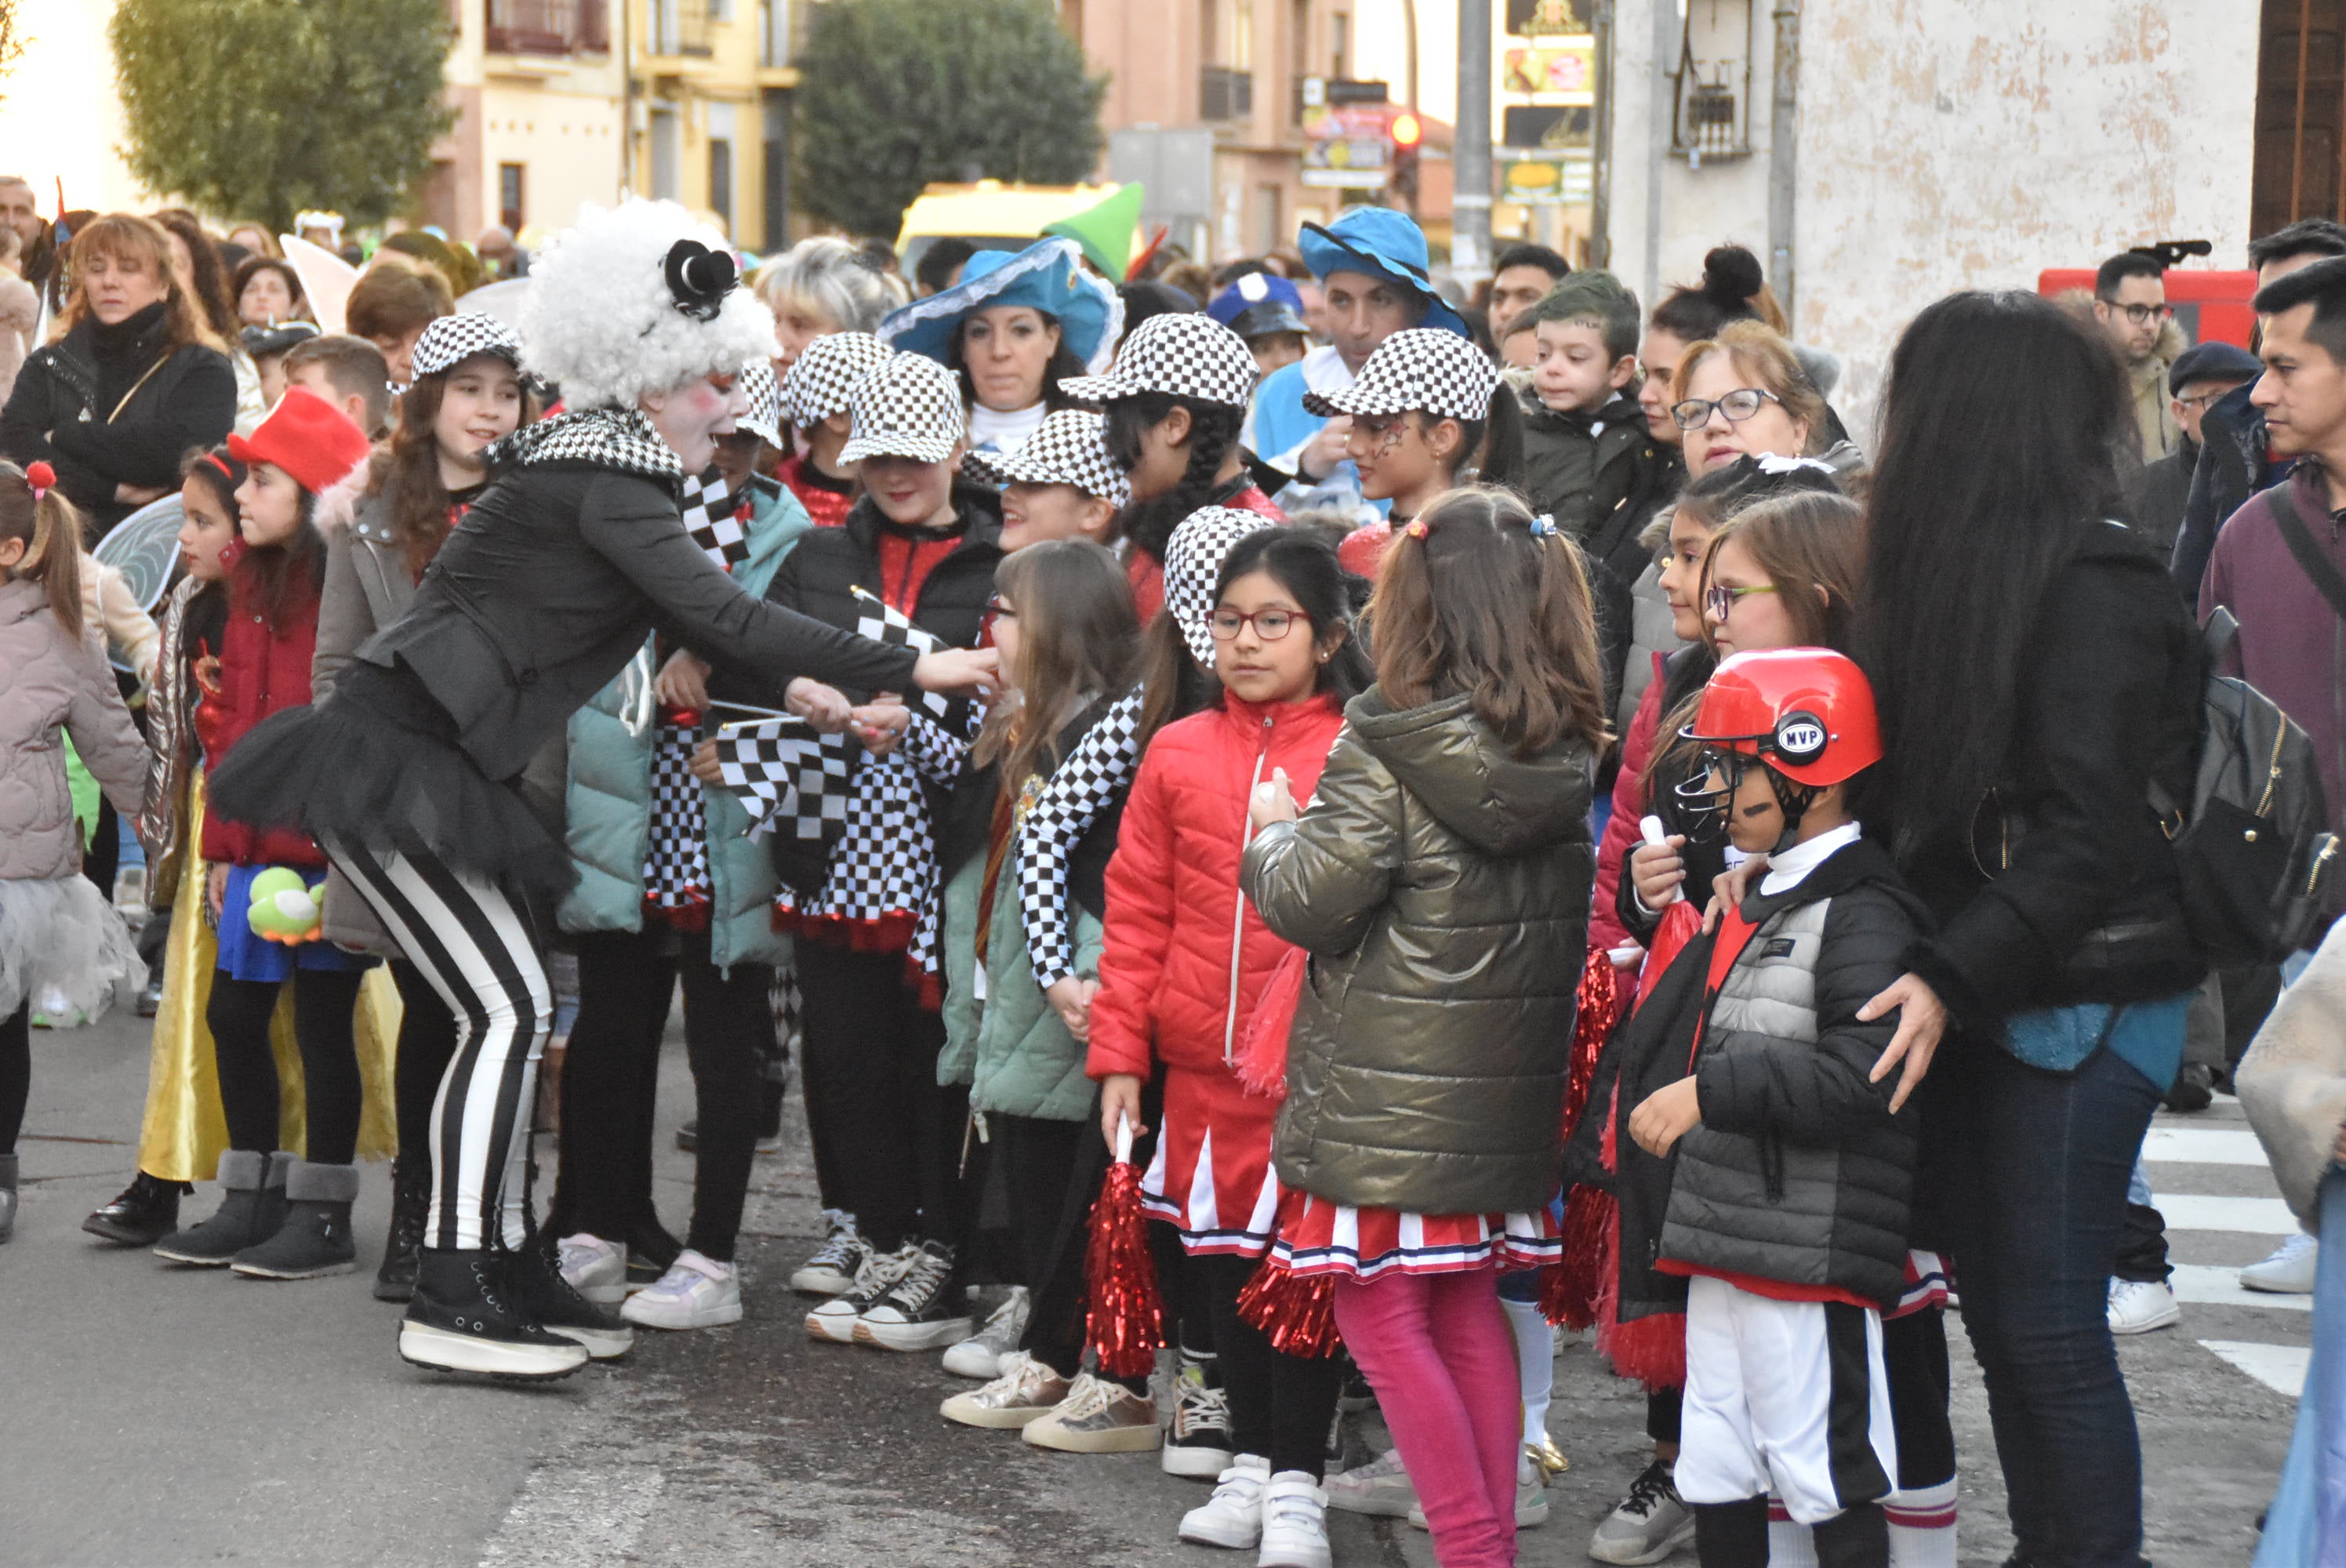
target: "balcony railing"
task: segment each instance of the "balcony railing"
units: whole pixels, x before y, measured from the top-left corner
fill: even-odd
[[[485,47],[491,52],[559,56],[576,53],[607,53],[609,47],[607,0],[486,0]]]
[[[1245,119],[1252,114],[1252,76],[1250,73],[1209,65],[1200,71],[1200,117],[1209,122]]]
[[[652,5],[650,51],[654,56],[706,56],[711,54],[711,20],[709,0],[655,0]]]

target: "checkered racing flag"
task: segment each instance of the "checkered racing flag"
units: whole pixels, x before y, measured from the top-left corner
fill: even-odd
[[[729,491],[720,472],[712,466],[706,473],[685,481],[681,507],[682,521],[689,536],[720,568],[729,574],[749,556],[750,547],[738,495]]]
[[[910,647],[922,655],[938,652],[942,646],[933,635],[921,628],[907,616],[860,585],[850,588],[859,609],[857,634],[892,647]],[[944,719],[950,712],[950,699],[937,694],[924,692],[918,694],[921,704],[934,717]]]
[[[802,841],[835,840],[845,829],[851,793],[852,761],[847,736],[819,736],[797,718],[765,718],[719,726],[715,738],[722,779],[726,788],[739,793],[752,822],[747,837],[757,838],[778,829]]]

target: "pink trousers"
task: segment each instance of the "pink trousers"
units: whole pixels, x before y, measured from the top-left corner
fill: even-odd
[[[1494,1271],[1480,1270],[1419,1276],[1389,1276],[1368,1283],[1339,1277],[1332,1299],[1336,1322],[1348,1349],[1372,1386],[1431,1527],[1439,1568],[1512,1568],[1516,1560],[1514,1511],[1521,1437],[1520,1389],[1515,1339],[1496,1297]]]

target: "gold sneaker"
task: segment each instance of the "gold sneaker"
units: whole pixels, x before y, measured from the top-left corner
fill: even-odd
[[[1023,1351],[1011,1350],[1001,1357],[999,1375],[983,1387],[950,1397],[941,1403],[940,1413],[944,1419],[972,1427],[998,1430],[1017,1430],[1047,1414],[1067,1399],[1072,1385],[1048,1366]]]
[[[1154,1401],[1118,1384],[1084,1370],[1076,1377],[1066,1397],[1058,1406],[1025,1425],[1022,1435],[1027,1443],[1055,1451],[1081,1453],[1139,1452],[1156,1450],[1160,1441]]]

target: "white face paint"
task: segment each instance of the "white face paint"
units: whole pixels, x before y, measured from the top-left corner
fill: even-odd
[[[666,393],[643,395],[638,404],[676,454],[688,475],[700,473],[714,459],[717,437],[732,433],[737,419],[750,411],[748,393],[738,375],[716,373],[689,379]]]

